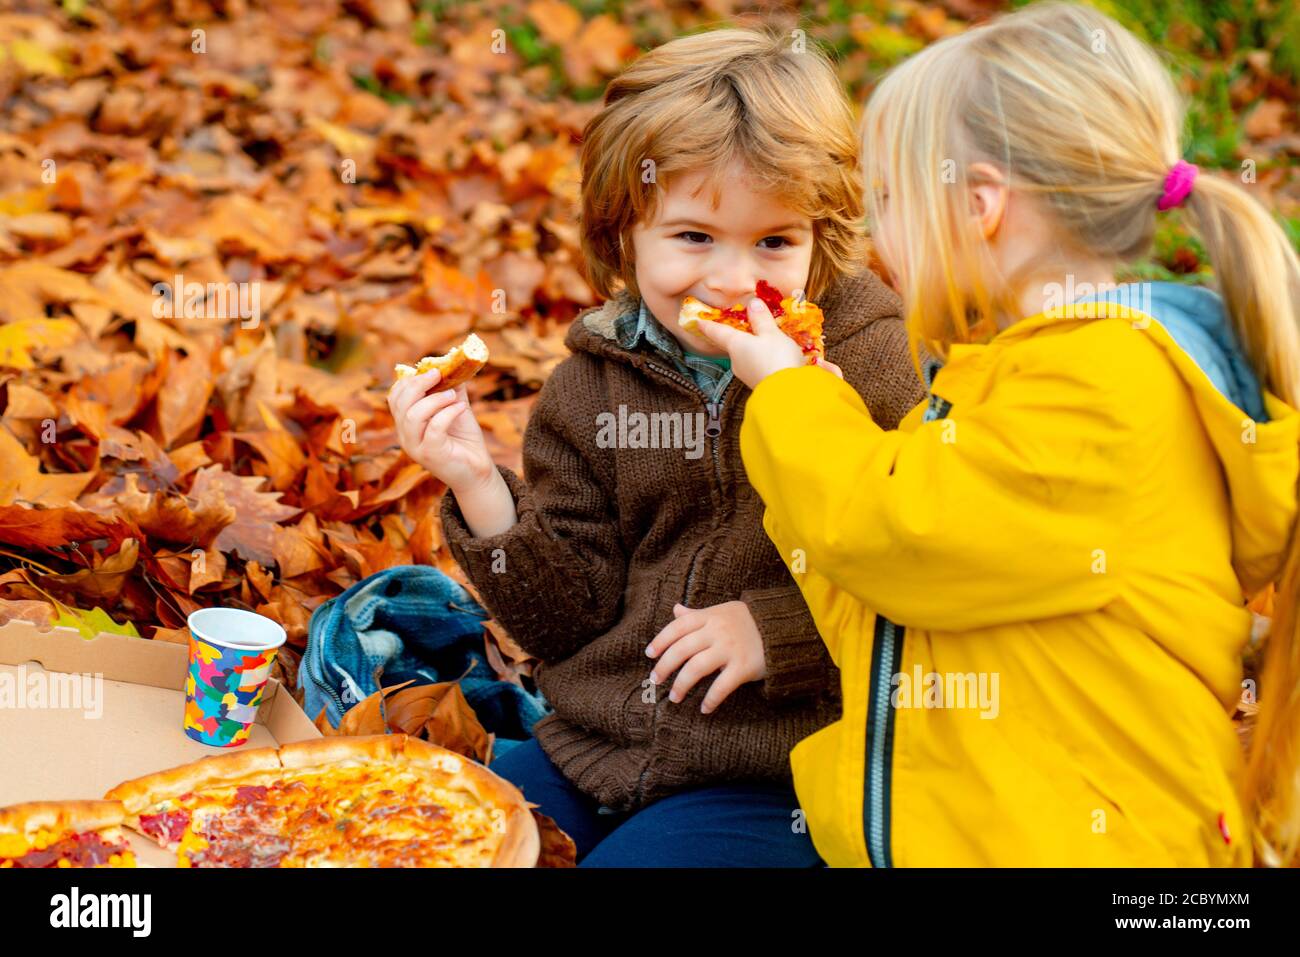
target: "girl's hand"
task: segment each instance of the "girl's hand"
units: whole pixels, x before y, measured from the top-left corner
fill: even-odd
[[[732,601],[694,611],[678,603],[674,607],[675,620],[660,631],[647,647],[647,655],[652,658],[663,655],[651,672],[650,678],[656,685],[680,668],[669,694],[670,701],[680,702],[701,679],[721,669],[721,674],[713,681],[700,710],[706,714],[712,712],[740,685],[766,677],[765,655],[760,633],[747,605],[740,601]]]
[[[753,334],[742,332],[710,320],[700,320],[698,328],[705,337],[730,355],[733,373],[753,390],[767,376],[782,369],[805,366],[805,356],[797,344],[783,332],[763,301],[754,296],[749,302],[747,308]]]
[[[397,380],[388,394],[388,401],[401,447],[409,456],[459,495],[464,490],[486,487],[496,471],[478,423],[470,408],[465,386],[429,393],[440,377],[438,369],[424,374]]]

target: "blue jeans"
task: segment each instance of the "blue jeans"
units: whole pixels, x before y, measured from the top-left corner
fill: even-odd
[[[814,867],[823,865],[805,829],[796,830],[797,797],[789,785],[747,782],[691,789],[670,795],[634,812],[599,813],[599,803],[576,788],[557,769],[534,738],[516,746],[492,760],[490,769],[515,785],[575,841],[579,867]]]

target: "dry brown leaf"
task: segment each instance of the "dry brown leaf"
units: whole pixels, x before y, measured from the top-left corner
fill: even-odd
[[[217,464],[198,470],[191,487],[190,497],[199,501],[215,499],[218,493],[235,512],[235,520],[222,529],[216,541],[217,548],[235,553],[245,560],[255,559],[264,565],[270,565],[274,560],[274,529],[280,521],[296,516],[302,510],[279,503],[279,494],[261,491],[265,478],[233,475]]]
[[[1268,99],[1259,104],[1246,118],[1243,127],[1245,133],[1250,139],[1263,140],[1279,136],[1284,132],[1284,121],[1289,108],[1285,101],[1278,99]]]
[[[97,472],[48,474],[41,471],[41,464],[4,425],[0,423],[0,507],[20,502],[57,508],[71,505],[97,476]]]
[[[197,485],[199,491],[188,496],[165,492],[146,492],[140,488],[137,475],[129,472],[124,479],[124,488],[114,498],[118,510],[147,534],[161,540],[205,550],[212,546],[223,529],[237,520],[236,508],[227,500],[221,487],[216,485]]]
[[[559,828],[553,819],[533,808],[531,812],[537,824],[540,838],[540,851],[536,868],[565,868],[576,867],[576,846],[572,838]]]
[[[403,689],[392,696],[387,702],[388,727],[429,741],[434,744],[486,763],[491,753],[492,737],[483,728],[456,681],[449,681]]]

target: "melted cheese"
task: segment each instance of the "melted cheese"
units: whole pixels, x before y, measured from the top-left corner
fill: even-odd
[[[58,831],[46,828],[40,828],[30,836],[17,833],[0,835],[0,868],[13,868],[15,860],[24,857],[28,852],[45,850],[52,845],[81,833],[73,829]],[[134,853],[127,848],[110,855],[105,863],[93,866],[98,867],[136,867]],[[118,844],[124,842],[124,836],[119,827],[110,827],[99,830],[99,835],[104,844]],[[55,862],[55,867],[68,868],[76,866],[64,857]]]
[[[260,775],[225,786],[204,788],[185,799],[165,802],[171,807],[192,810],[191,822],[177,848],[180,866],[202,865],[204,851],[219,857],[227,840],[237,845],[240,834],[251,834],[247,847],[270,834],[288,841],[288,850],[275,861],[282,867],[379,866],[485,866],[491,863],[502,837],[503,810],[483,805],[474,794],[448,786],[438,773],[349,761],[320,769]],[[240,788],[265,787],[267,792],[240,800]],[[458,770],[459,763],[447,762],[447,770]]]

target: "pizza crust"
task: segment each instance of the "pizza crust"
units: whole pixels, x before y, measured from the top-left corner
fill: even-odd
[[[101,830],[123,825],[126,815],[123,804],[115,800],[68,800],[27,802],[0,808],[0,834],[20,834],[28,838],[41,829],[58,832],[71,831],[84,832]]]
[[[257,748],[249,751],[208,757],[185,765],[154,773],[119,784],[104,795],[106,799],[121,801],[128,813],[128,825],[137,826],[139,815],[160,802],[213,784],[228,785],[237,784],[243,779],[267,772],[279,772],[281,767],[276,748]]]
[[[517,787],[481,765],[421,739],[406,737],[403,756],[407,764],[436,768],[452,775],[452,786],[461,788],[473,794],[482,803],[505,813],[499,824],[503,830],[503,838],[493,858],[492,867],[535,867],[540,851],[540,835],[536,822],[522,793]],[[459,768],[453,771],[449,767],[459,764]]]
[[[280,764],[286,770],[300,771],[348,762],[367,763],[394,763],[401,758],[404,735],[385,735],[348,736],[324,738],[284,745],[279,750]]]

